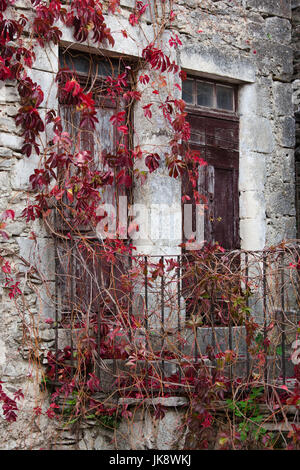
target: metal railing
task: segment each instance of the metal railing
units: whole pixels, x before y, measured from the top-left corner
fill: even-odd
[[[117,378],[133,370],[145,378],[150,377],[149,386],[161,384],[169,390],[183,391],[187,385],[186,370],[191,367],[207,367],[212,375],[222,371],[230,380],[243,379],[260,375],[264,383],[278,383],[292,385],[297,379],[297,358],[292,361],[300,323],[299,293],[300,263],[300,244],[288,244],[262,251],[249,251],[239,250],[228,252],[210,246],[199,252],[173,256],[134,256],[130,258],[97,252],[99,247],[96,242],[86,254],[76,242],[57,249],[57,305],[55,323],[55,382],[59,381],[59,372],[62,362],[68,363],[70,375],[77,372],[79,355],[90,350],[89,368],[92,372],[105,379],[109,388],[112,384],[108,377]]]

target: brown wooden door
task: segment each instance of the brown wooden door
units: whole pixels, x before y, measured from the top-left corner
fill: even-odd
[[[205,213],[205,227],[204,232],[205,240],[211,243],[218,242],[224,248],[228,250],[238,248],[239,244],[238,222],[239,218],[238,193],[239,147],[239,124],[237,120],[225,119],[201,115],[199,112],[189,112],[188,119],[191,129],[190,148],[200,152],[200,156],[207,162],[206,166],[199,167],[198,190],[207,204],[207,209]],[[188,195],[194,201],[192,186],[185,176],[182,188],[183,195]]]

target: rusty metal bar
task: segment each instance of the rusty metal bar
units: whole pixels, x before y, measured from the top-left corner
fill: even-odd
[[[58,346],[58,284],[59,283],[55,282],[55,350],[56,356],[57,358]],[[57,239],[55,236],[54,240],[55,258],[55,266],[56,276],[58,272],[58,263],[57,256],[58,250],[57,243]],[[58,369],[57,360],[55,360],[55,381],[57,384],[58,378]],[[56,222],[56,216],[55,218],[55,224]]]
[[[263,344],[265,357],[264,374],[265,381],[267,381],[267,370],[268,366],[267,347],[266,341],[267,337],[267,295],[266,297],[267,290],[266,271],[267,267],[267,263],[266,258],[267,258],[267,254],[264,250],[263,255],[263,340]]]
[[[246,268],[245,277],[246,297],[246,307],[249,308],[248,288],[249,288],[248,282],[249,280],[249,270],[248,261],[249,261],[248,257],[248,253],[246,253],[245,256],[245,260]],[[249,348],[247,340],[247,337],[246,340],[246,372],[247,378],[249,378],[250,372],[250,361]],[[247,312],[247,317],[248,315],[248,310]]]
[[[164,351],[164,343],[165,327],[164,323],[165,319],[165,304],[164,306],[165,298],[165,288],[164,267],[164,258],[165,257],[161,256],[160,261],[162,267],[161,286],[161,312],[162,332],[161,352],[162,358],[162,376],[164,381],[165,374],[165,370]]]
[[[285,338],[286,340],[285,333],[285,301],[284,280],[284,252],[282,252],[281,255],[281,309],[281,324],[282,322],[281,331],[281,344],[282,352],[281,350],[282,356],[282,376],[283,384],[287,383],[286,382],[286,373],[285,352]]]
[[[148,259],[146,255],[144,258],[145,268],[144,267],[145,282],[145,321],[146,339],[148,336],[147,337],[148,333]]]

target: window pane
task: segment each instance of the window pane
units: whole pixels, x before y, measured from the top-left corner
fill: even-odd
[[[113,62],[108,62],[100,61],[96,63],[95,64],[95,71],[98,76],[104,76],[102,77],[111,76],[117,76],[120,72],[121,74],[123,70],[120,69],[119,63]]]
[[[233,88],[217,85],[217,108],[233,111]]]
[[[213,107],[213,85],[209,83],[202,82],[198,82],[197,85],[197,103],[199,106],[212,107]]]
[[[71,55],[71,53],[60,53],[60,67],[65,68],[63,67],[68,67],[71,71],[75,72],[79,72],[87,74],[90,72],[92,64],[91,63],[90,56],[81,54]]]
[[[182,96],[183,100],[187,103],[192,104],[194,100],[193,97],[193,87],[194,81],[192,80],[184,80],[182,84]]]
[[[60,52],[60,68],[68,67],[71,71],[80,73],[84,74],[88,77],[93,75],[104,76],[102,77],[117,75],[122,72],[122,66],[118,60],[113,59],[105,60],[105,58],[100,58],[94,57],[88,54],[65,52]]]

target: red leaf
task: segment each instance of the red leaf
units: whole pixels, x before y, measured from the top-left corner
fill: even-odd
[[[111,116],[110,121],[113,125],[117,125],[122,122],[124,121],[125,115],[125,111],[121,111]]]
[[[13,210],[9,210],[9,209],[4,212],[3,212],[2,216],[2,220],[6,220],[7,218],[11,218],[13,221],[15,217],[15,212]]]
[[[143,106],[144,113],[145,117],[149,117],[150,120],[152,116],[152,113],[150,109],[153,103],[151,103],[145,106]]]
[[[118,131],[124,134],[128,134],[128,127],[125,125],[117,127]]]
[[[4,239],[8,240],[9,238],[9,237],[8,233],[2,230],[0,230],[0,234]]]
[[[159,166],[159,162],[160,158],[158,154],[157,153],[153,154],[154,153],[150,154],[145,158],[145,163],[146,165],[149,169],[150,173],[151,173],[156,170]]]
[[[72,93],[72,96],[76,96],[80,93],[81,89],[81,88],[78,82],[73,78],[72,79],[72,80],[67,81],[66,86],[65,84],[64,90],[70,93]]]
[[[150,79],[148,75],[146,74],[142,75],[139,78],[140,83],[144,84],[145,85],[149,83]]]

